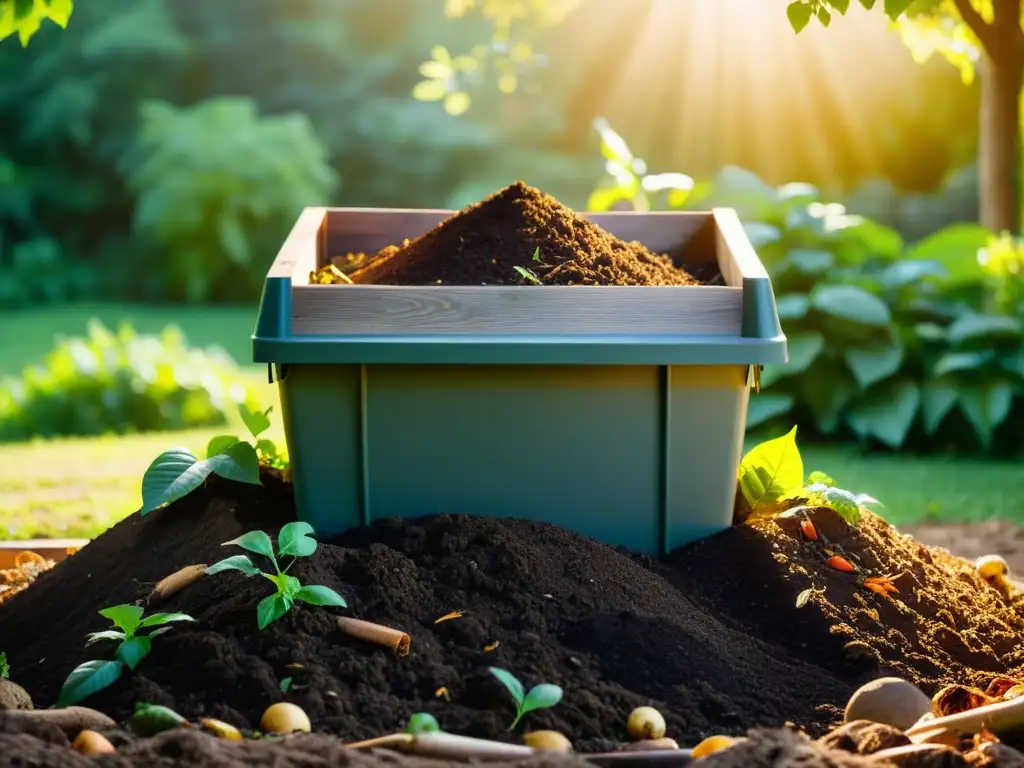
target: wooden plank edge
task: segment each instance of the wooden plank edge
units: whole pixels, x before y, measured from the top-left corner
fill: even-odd
[[[15,567],[15,560],[18,554],[25,551],[33,552],[48,560],[59,562],[68,557],[67,549],[79,549],[89,543],[90,539],[34,539],[30,540],[0,540],[0,569],[9,569]]]

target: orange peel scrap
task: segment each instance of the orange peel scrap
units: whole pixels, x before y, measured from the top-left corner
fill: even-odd
[[[484,652],[490,652],[498,648],[500,644],[500,641],[495,641],[492,643],[487,645],[483,648]]]

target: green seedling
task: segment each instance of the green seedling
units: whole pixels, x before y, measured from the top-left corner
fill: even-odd
[[[287,694],[291,687],[293,680],[293,678],[289,676],[282,679],[279,684],[279,687],[282,694]]]
[[[517,265],[513,267],[523,278],[537,285],[542,285],[542,281],[539,278],[532,270]]]
[[[541,262],[541,253],[539,245],[535,250],[535,251],[531,259],[536,262]]]
[[[221,435],[211,439],[207,447],[207,458],[200,460],[186,448],[176,447],[163,452],[148,467],[142,480],[142,504],[140,514],[145,515],[185,496],[200,486],[212,473],[231,481],[261,485],[259,468],[261,464],[281,468],[287,465],[287,460],[272,441],[258,437],[270,427],[269,415],[273,407],[263,411],[251,409],[244,402],[240,407],[240,415],[252,437],[252,442],[240,440],[235,436]]]
[[[196,620],[185,613],[156,613],[144,618],[144,609],[136,605],[124,604],[100,610],[100,615],[110,620],[116,628],[88,634],[86,646],[102,640],[114,640],[118,642],[114,660],[107,661],[101,660],[88,661],[76,667],[64,682],[58,698],[57,707],[63,707],[73,705],[108,687],[121,677],[125,666],[132,671],[152,650],[152,638],[171,630],[170,623]],[[147,634],[141,634],[142,630],[153,629]]]
[[[6,653],[0,651],[0,679],[10,679],[10,668],[7,660]]]
[[[424,733],[441,732],[440,726],[435,717],[428,713],[420,712],[411,716],[406,728],[406,733],[415,735]]]
[[[317,543],[313,536],[314,528],[306,522],[293,522],[284,526],[279,533],[277,557],[270,537],[264,531],[252,531],[221,545],[226,546],[234,545],[269,559],[274,569],[274,573],[266,573],[257,568],[247,555],[238,555],[221,560],[206,569],[204,574],[211,575],[226,571],[239,571],[248,576],[262,575],[277,587],[275,593],[262,600],[257,607],[258,626],[261,630],[284,615],[299,601],[318,606],[348,607],[346,601],[335,591],[323,586],[303,586],[298,579],[286,573],[300,557],[309,557],[316,551]],[[294,559],[282,570],[276,558],[290,556]]]
[[[867,494],[855,494],[837,487],[834,480],[823,472],[811,472],[805,483],[803,462],[796,442],[797,427],[793,427],[787,435],[760,443],[746,454],[740,462],[738,481],[741,494],[750,511],[747,520],[773,516],[798,504],[830,508],[852,525],[859,525],[862,510],[867,506],[881,503]]]
[[[503,669],[495,667],[488,667],[490,671],[508,691],[515,701],[517,713],[515,718],[507,730],[512,731],[526,713],[534,710],[552,707],[559,703],[563,696],[562,688],[554,684],[542,683],[535,686],[527,693],[522,684],[514,675]]]

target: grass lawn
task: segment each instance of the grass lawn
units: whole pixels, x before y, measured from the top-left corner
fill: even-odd
[[[226,433],[244,435],[244,428],[234,427],[114,438],[71,439],[23,444],[0,444],[0,538],[86,537],[95,535],[139,508],[142,475],[153,458],[168,447],[182,445],[199,454],[213,435]],[[1019,463],[889,455],[862,456],[854,449],[801,445],[806,470],[827,471],[844,489],[872,494],[885,504],[884,515],[896,524],[929,520],[968,521],[999,517],[1024,523],[1024,471]],[[126,319],[140,332],[157,332],[171,322],[179,326],[194,345],[219,344],[244,366],[244,374],[265,404],[277,404],[276,385],[267,385],[266,368],[249,364],[255,307],[225,308],[186,308],[104,304],[43,308],[20,312],[0,312],[0,377],[17,373],[26,365],[39,360],[58,334],[84,334],[88,317],[96,316],[110,327]],[[274,418],[272,439],[283,441],[280,422]]]

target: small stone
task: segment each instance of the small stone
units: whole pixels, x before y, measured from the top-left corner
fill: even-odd
[[[877,662],[878,658],[876,651],[867,643],[862,641],[849,641],[843,647],[843,651],[847,658],[856,662]]]
[[[901,730],[907,730],[925,714],[931,711],[931,701],[929,697],[912,684],[899,678],[887,677],[877,679],[862,686],[851,697],[845,709],[844,721],[848,723],[858,720],[867,720],[892,726]]]
[[[0,711],[15,710],[33,710],[34,708],[31,697],[25,689],[10,680],[0,679]]]
[[[533,632],[524,630],[520,632],[519,638],[521,642],[528,644],[536,644],[540,642],[540,636]]]

